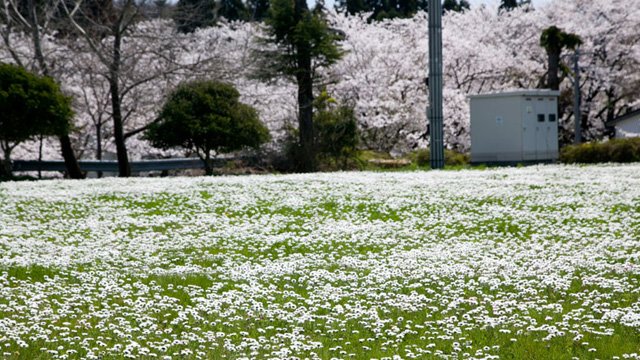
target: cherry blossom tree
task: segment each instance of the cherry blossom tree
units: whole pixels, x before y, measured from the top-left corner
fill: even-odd
[[[445,125],[445,142],[448,148],[466,152],[470,149],[468,95],[521,88],[540,88],[544,86],[548,55],[538,41],[544,29],[555,25],[582,38],[580,65],[582,101],[580,118],[584,139],[600,139],[606,136],[605,122],[640,105],[640,24],[640,0],[556,1],[534,8],[527,6],[499,12],[498,4],[472,7],[463,13],[448,12],[443,16]],[[269,45],[257,40],[266,35],[260,24],[220,21],[214,26],[202,28],[187,34],[178,34],[172,21],[139,18],[123,34],[120,53],[121,63],[117,77],[122,123],[122,136],[132,158],[182,155],[186,153],[154,149],[140,137],[142,130],[156,119],[161,105],[176,85],[184,81],[211,79],[232,83],[241,94],[241,101],[255,107],[272,134],[271,149],[278,149],[288,127],[297,125],[297,87],[290,79],[259,80],[252,76],[260,65],[253,54]],[[369,14],[350,15],[332,12],[328,14],[329,25],[342,35],[343,58],[330,68],[322,70],[314,91],[325,88],[337,101],[353,103],[364,147],[399,154],[428,145],[427,107],[427,16],[421,12],[410,18],[368,22]],[[76,130],[71,142],[82,157],[100,158],[106,152],[117,152],[109,67],[104,58],[111,55],[113,35],[90,40],[56,35],[45,31],[41,38],[42,50],[54,76],[68,94],[73,94]],[[16,63],[16,58],[28,67],[37,66],[31,34],[5,22],[0,27],[3,42],[12,45],[0,47],[0,61]],[[564,142],[572,138],[574,115],[571,105],[573,90],[571,72],[559,84],[559,90],[568,105],[558,122]],[[16,148],[16,156],[37,154],[38,142],[31,142]],[[570,70],[572,51],[565,48],[560,55],[560,66]],[[55,157],[58,145],[44,140],[44,157]]]
[[[5,47],[10,55],[11,62],[46,76],[56,76],[50,51],[55,52],[57,48],[50,49],[46,48],[48,38],[52,36],[56,28],[53,23],[57,21],[58,7],[62,4],[61,0],[53,0],[40,3],[33,0],[22,1],[14,0],[0,0],[2,11],[0,17],[3,24],[0,33]],[[58,136],[61,152],[64,159],[68,175],[72,178],[84,178],[79,166],[74,152],[69,134],[66,132]],[[20,43],[15,47],[13,40]],[[42,149],[42,139],[40,139],[40,149]],[[40,157],[42,156],[42,150],[39,151]]]

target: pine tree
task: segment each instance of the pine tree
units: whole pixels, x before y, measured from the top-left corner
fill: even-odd
[[[248,20],[253,18],[251,12],[244,3],[240,0],[178,0],[174,14],[174,19],[180,32],[191,32],[199,28],[213,26],[220,17],[233,21],[238,20]],[[266,0],[257,0],[263,2]]]
[[[338,35],[330,29],[322,13],[322,7],[317,7],[314,11],[310,11],[305,0],[274,0],[271,4],[269,15],[266,21],[271,42],[277,45],[277,50],[262,52],[262,58],[265,62],[262,76],[290,76],[295,79],[298,89],[298,127],[299,139],[297,149],[297,167],[299,171],[307,172],[316,170],[316,158],[314,142],[314,134],[313,111],[314,95],[313,91],[316,69],[330,66],[342,57],[342,53],[337,44]]]
[[[224,17],[225,19],[234,21],[237,20],[247,20],[250,18],[248,9],[241,0],[219,0],[216,6],[215,18]]]
[[[180,32],[191,32],[198,28],[210,26],[215,23],[216,13],[216,5],[215,0],[178,0],[174,14],[174,19]]]
[[[399,17],[404,18],[411,17],[419,10],[426,10],[428,7],[428,0],[339,0],[336,7],[338,9],[353,15],[354,14],[364,12],[373,12],[369,20],[380,20]],[[468,9],[468,4],[465,0],[461,1],[465,3]]]
[[[507,11],[518,7],[519,5],[518,1],[516,0],[501,0],[501,4],[499,8],[499,9],[503,10],[507,10]]]
[[[353,15],[359,13],[369,11],[371,10],[370,5],[366,0],[343,0],[338,2],[337,8],[345,11],[349,14]]]
[[[250,16],[253,21],[263,21],[268,15],[270,4],[269,0],[248,0],[247,5]]]
[[[442,5],[443,11],[449,11],[462,12],[469,9],[470,8],[470,4],[465,0],[460,0],[459,2],[456,0],[445,0]]]

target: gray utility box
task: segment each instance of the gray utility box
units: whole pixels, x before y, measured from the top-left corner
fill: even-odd
[[[470,96],[471,163],[506,163],[529,162],[546,162],[558,160],[558,122],[557,109],[558,91],[533,89],[491,94],[485,94]]]

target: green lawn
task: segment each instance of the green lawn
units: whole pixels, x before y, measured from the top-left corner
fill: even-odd
[[[0,183],[0,356],[9,359],[157,359],[333,358],[352,359],[414,358],[591,359],[637,358],[640,348],[640,165],[587,167],[549,166],[472,171],[376,172],[158,179],[117,179]]]

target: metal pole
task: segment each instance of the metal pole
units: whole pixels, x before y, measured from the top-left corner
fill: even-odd
[[[575,131],[574,144],[581,144],[581,102],[580,83],[580,79],[579,58],[580,54],[579,49],[576,49],[574,55],[574,121]]]
[[[442,81],[442,8],[440,0],[430,0],[429,5],[428,19],[429,23],[429,95],[430,104],[429,108],[430,144],[431,169],[440,169],[444,168],[443,118],[442,111],[443,104],[442,93],[443,84]]]

